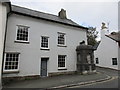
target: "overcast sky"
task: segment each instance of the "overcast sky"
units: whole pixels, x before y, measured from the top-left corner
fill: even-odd
[[[62,8],[66,10],[67,14],[67,18],[72,20],[81,25],[85,26],[89,27],[87,26],[97,27],[97,31],[101,32],[100,31],[101,24],[102,22],[109,23],[109,28],[110,32],[119,30],[118,29],[118,1],[120,0],[9,0],[13,3],[11,4],[17,5],[39,11],[56,15],[58,15],[58,13],[61,9]]]

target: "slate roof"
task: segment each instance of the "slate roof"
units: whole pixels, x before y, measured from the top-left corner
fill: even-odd
[[[11,6],[11,10],[14,14],[15,13],[23,15],[32,17],[41,19],[54,22],[59,23],[66,25],[67,25],[80,28],[85,29],[89,29],[86,27],[80,26],[80,25],[76,23],[69,19],[62,19],[58,16],[54,15],[41,12],[37,11],[22,7],[13,5]]]
[[[0,0],[0,2],[7,3],[9,2],[10,4],[10,0]]]
[[[107,35],[106,36],[118,42],[120,42],[120,31],[118,32],[114,32],[113,34]]]

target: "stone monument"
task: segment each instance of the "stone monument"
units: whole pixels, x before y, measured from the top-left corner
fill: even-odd
[[[96,68],[94,62],[94,48],[90,45],[85,45],[85,41],[84,41],[80,42],[80,43],[79,47],[78,45],[76,49],[77,55],[77,72],[81,74],[91,73],[96,72]]]

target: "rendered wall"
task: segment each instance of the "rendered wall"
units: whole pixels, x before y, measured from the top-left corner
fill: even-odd
[[[13,14],[15,15],[11,15],[8,19],[8,24],[7,31],[8,29],[7,36],[5,52],[20,52],[20,54],[19,73],[4,74],[4,77],[20,76],[35,75],[40,75],[40,69],[41,61],[41,57],[49,57],[49,59],[47,63],[48,65],[48,73],[61,72],[76,71],[76,61],[77,59],[76,52],[75,50],[77,45],[83,40],[85,40],[87,43],[86,31],[79,28],[68,26],[63,25],[52,22],[42,20],[24,16],[17,15]],[[16,25],[23,25],[28,26],[30,27],[30,31],[29,36],[30,42],[29,44],[21,43],[15,43],[16,29]],[[48,51],[44,50],[40,50],[40,37],[43,36],[48,36],[49,38],[49,44],[50,50]],[[57,61],[58,55],[67,55],[66,64],[66,66],[67,70],[58,70],[58,59]],[[57,41],[58,33],[56,32],[61,32],[66,34],[66,47],[58,47],[57,45]]]
[[[118,43],[115,41],[105,36],[106,31],[104,30],[102,30],[101,33],[102,36],[100,44],[98,47],[97,51],[95,51],[95,58],[98,58],[99,60],[99,64],[97,64],[98,66],[111,68],[116,69],[118,69],[118,65],[112,65],[112,58],[117,58],[118,61]]]

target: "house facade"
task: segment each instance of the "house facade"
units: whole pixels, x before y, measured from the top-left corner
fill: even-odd
[[[12,6],[11,9],[11,13],[9,17],[8,18],[7,30],[6,35],[5,52],[4,59],[3,73],[3,77],[10,77],[31,76],[40,76],[44,77],[58,74],[67,73],[72,73],[76,71],[76,64],[77,60],[76,51],[76,46],[80,44],[78,43],[83,40],[87,43],[86,31],[88,28],[80,26],[71,20],[66,18],[66,12],[63,8],[59,13],[58,16],[44,13],[17,6]]]
[[[6,28],[7,18],[7,14],[9,13],[10,9],[9,5],[11,4],[7,2],[4,2],[0,1],[0,13],[1,11],[0,16],[0,90],[2,86],[1,81],[2,65],[3,53],[4,45],[4,41]]]
[[[118,60],[119,60],[119,53],[117,52],[120,52],[120,32],[113,33],[109,34],[107,30],[108,29],[104,29],[102,30],[101,31],[101,41],[96,51],[95,52],[95,57],[96,65],[102,67],[110,68],[113,69],[120,70],[118,66],[120,65],[118,64],[120,64]]]

